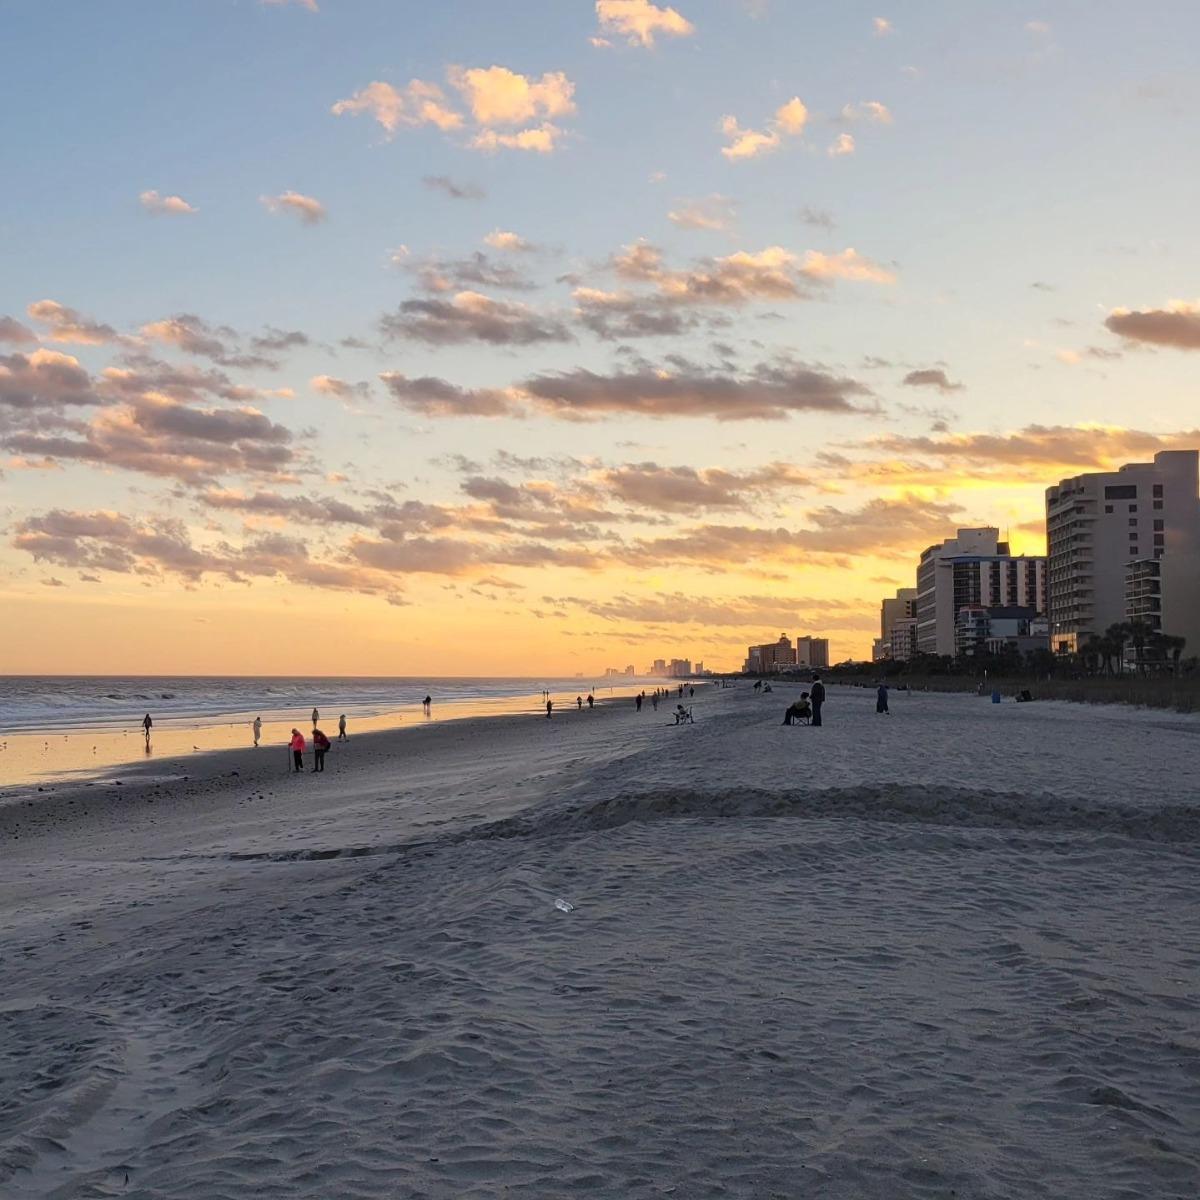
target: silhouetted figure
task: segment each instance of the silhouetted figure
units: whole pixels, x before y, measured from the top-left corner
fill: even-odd
[[[695,691],[694,686],[689,686],[688,692],[689,694],[689,698],[694,698]]]
[[[888,704],[888,687],[884,682],[878,686],[877,693],[876,714],[890,714]]]
[[[430,715],[432,700],[431,695],[427,695],[422,702],[422,705],[426,715]]]
[[[577,709],[581,712],[583,705],[583,699],[581,695],[577,695]]]
[[[587,704],[589,709],[593,708],[595,703],[593,694],[589,693],[587,700]]]
[[[315,706],[311,715],[313,728],[316,729],[319,721],[319,714],[318,710]]]
[[[293,728],[290,745],[293,757],[293,772],[303,772],[303,756],[306,746],[305,738],[298,729]]]
[[[325,754],[330,749],[331,743],[321,729],[317,728],[313,730],[314,763],[313,772],[323,772]]]
[[[635,698],[635,707],[637,712],[640,713],[643,705],[643,699],[641,694],[638,694]]]
[[[338,727],[339,731],[338,736],[338,741],[347,741],[348,737],[346,732],[347,720],[345,713],[339,716]]]
[[[811,725],[816,726],[822,726],[822,707],[825,700],[826,692],[820,676],[814,673],[811,691],[812,714]]]
[[[253,746],[258,747],[260,741],[262,725],[261,717],[256,717],[252,724],[253,738]]]
[[[654,711],[657,711],[658,706],[659,702],[659,696],[657,690],[656,690],[652,697],[652,706]]]
[[[808,723],[812,715],[812,710],[808,692],[803,692],[800,699],[792,703],[785,711],[783,725],[792,725],[798,723]]]
[[[144,718],[142,724],[145,733],[145,737],[149,739],[153,723],[152,719],[149,713],[147,713]]]
[[[547,699],[546,704],[546,715],[547,719],[552,719],[553,703],[552,699]]]

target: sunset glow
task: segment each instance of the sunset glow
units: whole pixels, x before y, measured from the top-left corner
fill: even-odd
[[[572,674],[678,656],[736,670],[748,645],[786,633],[828,636],[834,659],[869,657],[882,595],[911,584],[917,554],[963,525],[997,525],[1017,552],[1044,553],[1044,489],[1064,476],[1200,445],[1200,253],[1195,212],[1198,9],[1164,3],[1161,36],[1129,37],[1128,14],[1112,6],[972,10],[933,0],[896,11],[729,0],[410,5],[332,0],[173,4],[139,0],[118,5],[12,6],[0,55],[6,112],[37,114],[12,127],[0,215],[0,610],[7,628],[0,673]],[[56,85],[46,87],[41,47],[53,45]]]

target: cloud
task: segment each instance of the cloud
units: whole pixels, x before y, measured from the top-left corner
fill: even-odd
[[[384,372],[379,377],[394,399],[405,408],[423,415],[438,417],[463,416],[505,416],[520,415],[520,409],[509,392],[503,389],[464,389],[437,377],[410,378],[399,372]]]
[[[1114,309],[1105,322],[1105,326],[1112,332],[1131,341],[1186,350],[1200,350],[1200,302],[1171,301],[1165,308],[1139,311],[1120,308]]]
[[[595,482],[616,498],[630,505],[649,509],[653,512],[732,508],[741,508],[761,497],[808,486],[810,480],[789,463],[773,463],[764,468],[743,472],[732,471],[721,468],[695,468],[688,466],[662,466],[652,461],[603,469],[595,474]]]
[[[6,316],[0,316],[0,343],[20,345],[25,344],[36,344],[38,340],[37,335],[22,323],[13,318]]]
[[[353,383],[325,374],[313,376],[310,380],[310,387],[315,391],[323,395],[332,396],[343,401],[348,401],[369,395],[370,388],[368,383],[364,381]]]
[[[55,342],[88,345],[99,345],[119,340],[119,335],[111,326],[97,322],[73,309],[52,300],[41,300],[28,305],[27,314],[30,318],[49,327],[48,339]]]
[[[422,180],[423,184],[429,189],[442,192],[452,199],[481,200],[486,197],[486,193],[482,188],[472,183],[458,183],[447,176],[425,176]]]
[[[494,65],[488,68],[465,69],[459,66],[451,66],[446,72],[451,84],[459,91],[477,123],[484,127],[514,125],[541,118],[553,118],[573,114],[576,108],[573,99],[574,85],[563,72],[547,72],[538,81],[504,67]]]
[[[196,315],[183,313],[144,325],[140,331],[142,338],[172,346],[188,354],[208,358],[220,365],[247,369],[277,366],[276,360],[263,353],[242,351],[236,345],[237,333],[226,326],[214,327]],[[269,331],[265,336],[253,340],[259,350],[286,348],[292,345],[307,343],[307,337],[297,332]]]
[[[894,32],[894,28],[892,23],[889,19],[882,17],[875,17],[873,20],[873,31],[875,36],[888,36]]]
[[[813,227],[831,230],[836,226],[832,214],[826,210],[806,206],[800,210],[798,216],[802,223]]]
[[[413,259],[404,248],[392,256],[393,263],[403,270],[416,276],[423,290],[433,293],[440,293],[487,288],[518,291],[534,290],[536,284],[510,263],[496,263],[480,250],[462,259]]]
[[[231,409],[188,405],[150,391],[132,398],[127,403],[101,408],[83,428],[70,427],[68,436],[22,431],[6,437],[6,444],[16,452],[45,455],[51,458],[82,461],[195,483],[230,474],[262,474],[274,477],[285,476],[296,463],[291,432],[249,405]]]
[[[191,215],[200,211],[177,195],[161,196],[157,190],[147,190],[140,193],[139,200],[143,207],[152,214],[161,215]]]
[[[877,101],[862,101],[858,105],[850,104],[845,105],[841,111],[841,119],[850,122],[862,120],[878,124],[891,125],[893,121],[893,117],[889,109],[883,104]]]
[[[631,563],[664,565],[690,563],[710,568],[736,567],[748,561],[803,563],[814,553],[849,557],[872,554],[906,554],[944,535],[963,512],[960,505],[933,501],[913,494],[894,499],[873,499],[856,509],[843,510],[828,506],[808,511],[808,528],[767,528],[739,525],[701,525],[656,538],[639,539],[627,550],[618,552]]]
[[[921,480],[947,487],[957,470],[973,479],[991,477],[1010,482],[1017,479],[1043,483],[1083,470],[1110,470],[1130,460],[1150,458],[1160,450],[1195,448],[1200,441],[1200,428],[1164,434],[1119,427],[1093,425],[1067,426],[1030,425],[1014,432],[995,434],[965,432],[935,436],[886,435],[855,444],[854,449],[868,449],[890,457],[882,462],[856,464],[858,471],[842,463],[838,469],[856,476],[915,483]]]
[[[287,191],[275,196],[260,196],[260,202],[273,214],[291,213],[297,216],[303,225],[315,225],[326,219],[327,212],[323,204],[314,198],[292,191]]]
[[[293,3],[311,12],[316,13],[319,11],[317,0],[259,0],[263,5],[281,7]]]
[[[546,373],[527,379],[519,386],[537,408],[551,415],[568,419],[595,419],[620,413],[660,418],[677,416],[714,417],[719,420],[777,419],[796,411],[857,412],[852,400],[869,395],[869,390],[860,383],[799,364],[761,364],[747,374],[737,375],[681,362],[672,369],[642,367],[633,371],[602,374],[580,368],[570,371]]]
[[[46,408],[95,404],[97,399],[90,375],[73,356],[40,347],[29,354],[0,355],[0,408],[40,411]]]
[[[606,33],[625,37],[631,45],[649,47],[653,45],[656,34],[685,38],[695,32],[694,26],[672,7],[659,7],[647,0],[596,0],[595,7],[600,30]]]
[[[838,137],[827,149],[827,154],[831,157],[849,156],[855,154],[856,144],[853,135],[843,132]]]
[[[498,250],[527,253],[535,251],[537,247],[514,232],[501,230],[496,228],[484,237],[484,243]]]
[[[802,132],[808,120],[807,108],[798,97],[794,97],[777,109],[772,120],[765,131],[743,128],[734,116],[728,114],[721,119],[720,128],[729,143],[721,152],[728,160],[735,161],[757,157],[775,151],[781,144],[784,136],[796,136]]]
[[[391,137],[403,126],[412,127],[430,124],[445,132],[460,129],[464,123],[463,115],[449,107],[444,91],[436,84],[413,78],[402,91],[385,82],[375,81],[354,93],[350,98],[337,101],[330,110],[335,116],[370,114]]]
[[[697,323],[696,315],[671,304],[658,295],[646,295],[624,291],[614,292],[580,286],[573,291],[576,318],[588,329],[599,337],[609,340],[662,336],[677,336],[695,327]]]
[[[741,374],[707,368],[676,359],[667,367],[640,366],[635,370],[603,374],[580,368],[570,371],[539,373],[506,389],[464,389],[438,378],[411,379],[394,371],[380,377],[395,399],[405,407],[427,416],[518,416],[543,415],[566,420],[592,420],[623,414],[662,418],[677,416],[714,417],[719,420],[779,419],[793,412],[814,411],[849,413],[865,410],[854,402],[871,396],[870,388],[852,379],[835,376],[814,367],[788,362],[761,364]]]
[[[619,595],[609,599],[568,596],[559,598],[545,597],[546,602],[586,612],[605,621],[643,625],[694,625],[706,628],[769,628],[876,629],[878,624],[878,602],[806,597],[782,597],[755,595],[707,597],[693,593],[676,592],[647,596]]]
[[[501,133],[491,129],[483,129],[472,138],[469,144],[470,148],[492,153],[502,149],[512,149],[547,154],[554,152],[566,134],[563,130],[550,122],[544,122],[538,126],[525,129],[515,133]]]
[[[913,387],[932,387],[944,393],[962,390],[964,385],[959,382],[952,382],[941,368],[911,370],[902,381],[903,385]]]
[[[572,340],[570,332],[560,320],[539,313],[527,305],[495,299],[474,291],[461,291],[448,300],[435,299],[411,300],[401,303],[396,312],[381,317],[380,328],[387,337],[420,341],[435,345],[455,344],[476,341],[499,345],[526,345],[545,342],[563,342]]]
[[[337,499],[302,495],[290,496],[270,491],[243,492],[235,490],[210,489],[200,494],[199,501],[209,508],[236,511],[253,515],[282,518],[290,522],[300,522],[323,526],[339,526],[372,527],[374,523],[373,515]]]
[[[680,201],[678,207],[668,212],[668,219],[677,226],[684,229],[726,232],[730,231],[736,216],[736,204],[729,197],[714,193],[701,199]]]
[[[884,284],[895,283],[895,273],[860,255],[851,247],[841,252],[829,255],[813,251],[806,252],[801,270],[809,278],[821,280],[839,279]]]

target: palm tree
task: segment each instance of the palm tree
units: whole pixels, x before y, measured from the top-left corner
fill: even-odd
[[[1147,641],[1153,637],[1154,631],[1146,622],[1135,620],[1125,624],[1125,628],[1135,653],[1135,667],[1140,672],[1144,670],[1144,654]]]
[[[1122,622],[1111,624],[1105,632],[1105,639],[1111,643],[1113,648],[1112,653],[1118,663],[1119,670],[1123,673],[1124,665],[1124,653],[1125,645],[1129,641],[1130,629],[1128,624]]]
[[[1095,674],[1101,662],[1103,644],[1101,639],[1092,633],[1080,649],[1080,655],[1084,669],[1089,675]]]
[[[1181,656],[1186,644],[1187,638],[1180,636],[1161,634],[1160,643],[1164,651],[1171,653],[1173,675],[1178,678]]]

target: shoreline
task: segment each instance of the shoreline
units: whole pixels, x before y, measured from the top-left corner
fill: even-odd
[[[218,750],[245,747],[252,742],[251,723],[258,710],[209,715],[201,719],[168,716],[157,718],[150,740],[145,742],[140,728],[115,729],[107,725],[23,729],[0,735],[0,804],[10,789],[41,785],[48,787],[105,779],[116,771],[131,773],[144,763],[161,763]],[[348,731],[351,738],[385,730],[416,727],[446,721],[522,714],[539,715],[543,702],[531,693],[437,699],[428,714],[418,701],[364,714],[348,713]],[[307,711],[265,715],[262,729],[261,748],[285,744],[294,726],[309,738],[312,725]],[[635,684],[610,684],[596,690],[597,704],[631,698],[647,684],[640,680]],[[557,715],[573,707],[577,691],[550,691]],[[336,740],[338,716],[329,709],[321,724],[330,740]]]

